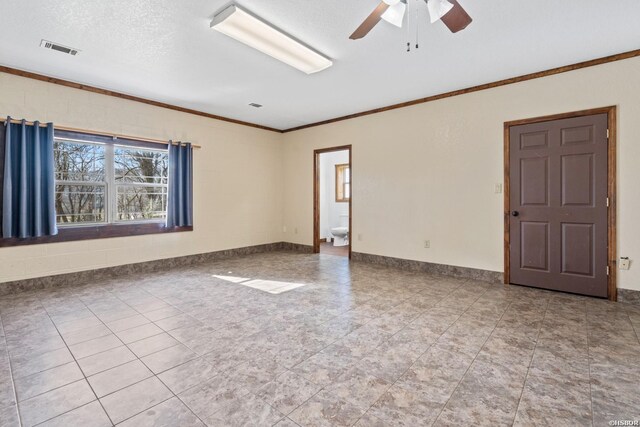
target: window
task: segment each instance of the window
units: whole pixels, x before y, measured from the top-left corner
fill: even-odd
[[[335,180],[336,186],[336,202],[349,202],[350,198],[350,164],[339,164],[335,166],[336,174]]]
[[[62,140],[55,140],[54,147],[54,155],[56,184],[55,197],[56,218],[59,225],[83,223],[100,223],[106,221],[106,212],[105,208],[106,196],[105,156],[105,147],[97,144],[88,144]]]
[[[106,137],[86,135],[86,140],[80,135],[73,135],[73,139],[64,136],[70,133],[63,131],[61,136],[56,132],[54,147],[54,158],[56,173],[56,215],[58,226],[151,222],[164,222],[166,218],[168,186],[168,150],[151,148],[148,143],[140,142],[135,146],[135,141],[125,140],[120,144],[118,139],[113,140]]]
[[[116,221],[166,220],[168,183],[168,153],[163,151],[124,147],[115,147],[114,151],[116,196]]]

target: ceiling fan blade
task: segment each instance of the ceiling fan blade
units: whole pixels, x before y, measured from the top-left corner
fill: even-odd
[[[375,26],[381,19],[381,17],[386,11],[389,7],[389,5],[383,1],[382,1],[354,32],[350,37],[350,39],[355,40],[360,39],[367,35]]]
[[[447,0],[455,6],[441,18],[442,22],[449,28],[452,33],[455,33],[464,29],[472,22],[472,18],[469,15],[456,0]]]

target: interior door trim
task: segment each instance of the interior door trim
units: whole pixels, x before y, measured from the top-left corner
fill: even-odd
[[[617,190],[616,181],[616,175],[617,159],[616,155],[617,135],[617,106],[612,106],[604,107],[526,119],[504,122],[504,267],[504,284],[510,284],[510,152],[510,128],[514,126],[571,118],[601,114],[607,114],[608,120],[608,197],[609,201],[608,218],[608,266],[609,270],[608,279],[608,300],[617,301],[617,237],[616,220],[617,216],[616,199]]]
[[[313,212],[314,216],[313,235],[313,253],[320,253],[320,200],[319,196],[320,180],[320,164],[319,160],[320,154],[338,151],[343,151],[347,150],[349,154],[350,180],[353,183],[352,149],[352,145],[340,146],[314,150],[313,171],[314,176],[313,185]],[[351,192],[349,200],[349,234],[348,257],[350,260],[352,256],[352,243],[353,239],[352,214],[353,184],[351,184]]]

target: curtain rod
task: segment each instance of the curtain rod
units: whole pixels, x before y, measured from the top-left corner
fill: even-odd
[[[60,126],[55,126],[54,124],[54,129],[73,132],[78,132],[111,137],[124,139],[137,140],[143,142],[162,144],[166,145],[170,142],[157,139],[140,137],[120,134],[115,134],[106,132],[94,131],[89,130],[70,127]],[[11,123],[19,124],[22,123],[22,120],[12,119]],[[192,144],[192,148],[199,149],[202,147],[199,145]],[[35,122],[25,121],[26,124],[33,125],[35,124]],[[40,127],[46,127],[48,123],[40,123]],[[0,118],[0,122],[4,123],[7,120],[4,118]],[[173,143],[176,145],[181,144],[177,141]]]

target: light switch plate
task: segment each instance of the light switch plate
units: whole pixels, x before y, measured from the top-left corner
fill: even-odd
[[[495,186],[494,190],[495,194],[501,194],[503,190],[503,186],[502,183],[496,183]]]

